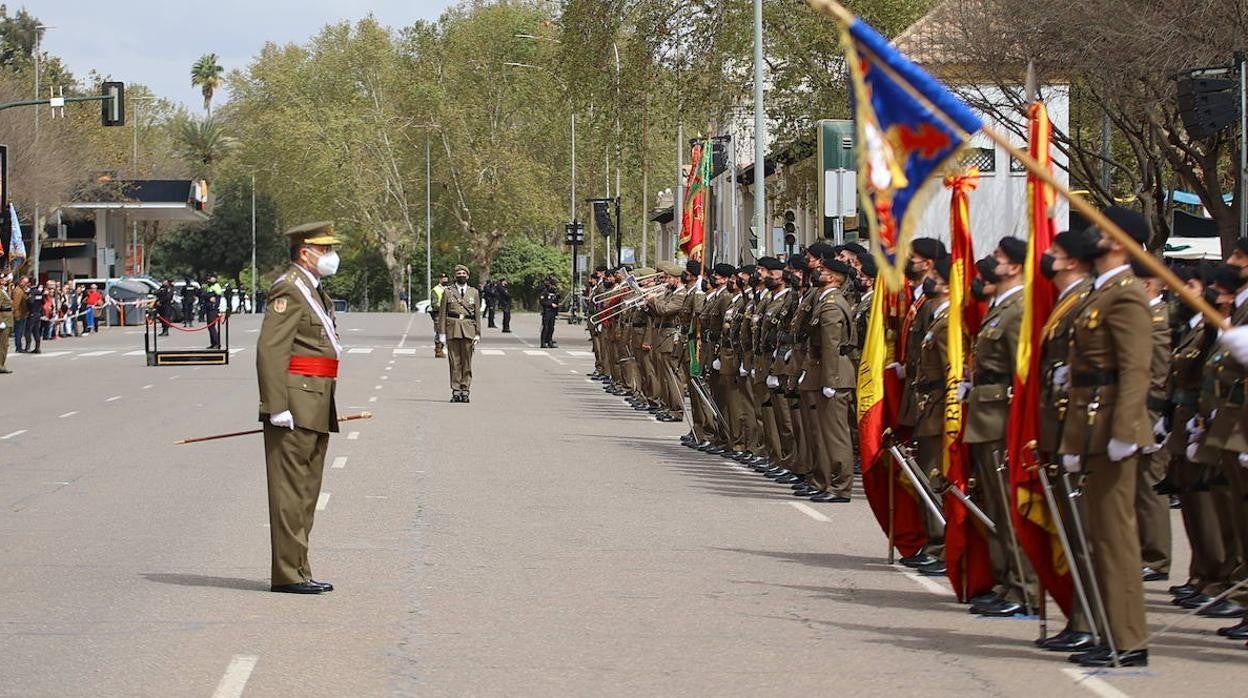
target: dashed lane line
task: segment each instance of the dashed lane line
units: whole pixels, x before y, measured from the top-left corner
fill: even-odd
[[[328,492],[322,492],[318,497],[316,505],[316,511],[322,511],[326,508],[332,494]]]
[[[398,355],[416,355],[416,348],[397,348],[393,350],[393,354]]]
[[[915,572],[908,571],[903,574],[928,591],[936,595],[943,596],[949,596],[952,592],[950,589],[941,585],[932,579]]]
[[[382,385],[379,384],[374,386],[374,390],[379,390],[383,389],[383,385]]]
[[[224,674],[218,684],[212,698],[240,698],[253,671],[258,661],[258,657],[247,655],[237,655],[232,658]]]
[[[799,502],[794,502],[790,501],[789,504],[799,511],[816,521],[823,523],[827,523],[831,521],[830,518],[806,504]]]
[[[396,348],[403,348],[406,342],[415,319],[417,315],[412,314],[401,338]]]
[[[152,384],[149,384],[142,386],[141,390],[146,390],[150,389],[155,386]]]
[[[531,356],[547,356],[548,352],[544,350],[527,349],[522,352],[525,354]]]
[[[360,432],[356,431],[352,431],[347,434],[347,440],[358,440]]]
[[[98,350],[96,351],[92,351],[79,354],[80,357],[96,357],[116,353],[112,350]]]
[[[1071,667],[1060,670],[1073,680],[1076,684],[1102,698],[1129,698],[1129,695],[1111,685],[1105,681],[1085,671]]]
[[[370,354],[374,351],[372,347],[355,347],[348,349],[348,354]]]
[[[345,468],[348,458],[347,456],[337,456],[333,461],[331,465],[331,469],[341,469]]]
[[[105,402],[113,402],[121,399],[123,397],[119,395],[115,395],[117,396],[113,396],[106,399]]]
[[[3,436],[0,436],[0,440],[8,440],[14,438],[28,432],[29,431],[25,429],[21,429],[10,433]]]
[[[484,356],[504,356],[505,352],[501,350],[493,349],[483,349],[480,353]]]
[[[376,396],[371,396],[368,400],[369,403],[374,403],[378,401],[378,397]]]
[[[75,415],[78,414],[78,411],[72,411],[59,415],[58,419],[59,418],[62,419],[70,417]]]

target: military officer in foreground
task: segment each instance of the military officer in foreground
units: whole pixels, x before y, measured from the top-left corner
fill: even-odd
[[[266,459],[272,552],[272,591],[285,593],[316,594],[334,590],[331,584],[313,580],[308,555],[308,541],[321,486],[329,433],[338,431],[334,396],[341,348],[337,334],[332,303],[320,280],[338,271],[338,256],[331,222],[302,225],[287,231],[292,265],[272,286],[257,345],[257,372]]]
[[[452,393],[451,402],[469,403],[469,393],[471,385],[473,352],[480,339],[481,302],[478,290],[468,284],[469,272],[465,265],[456,265],[454,269],[455,282],[442,294],[438,318],[438,340],[447,347]]]

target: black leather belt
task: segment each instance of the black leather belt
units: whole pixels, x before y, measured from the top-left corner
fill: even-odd
[[[1096,373],[1091,373],[1079,372],[1072,375],[1072,386],[1078,388],[1086,388],[1101,387],[1115,385],[1119,382],[1119,377],[1116,372]]]
[[[1013,381],[1013,377],[1009,374],[1003,372],[979,371],[974,374],[974,385],[1010,385]]]
[[[915,386],[915,390],[921,392],[930,392],[941,388],[946,383],[942,380],[933,380],[931,381],[916,382]]]
[[[1170,409],[1171,404],[1170,401],[1164,398],[1158,398],[1149,396],[1146,401],[1146,406],[1149,411],[1161,413],[1166,412]]]
[[[471,317],[463,314],[447,312],[447,317],[458,319],[467,319]]]
[[[0,308],[0,312],[12,312],[13,309],[11,307],[9,308]]]
[[[675,329],[680,327],[680,325],[676,324],[669,323],[665,323],[658,326],[661,329]]]
[[[631,327],[640,328],[644,328],[646,327],[648,323],[643,322],[641,323],[632,323]]]

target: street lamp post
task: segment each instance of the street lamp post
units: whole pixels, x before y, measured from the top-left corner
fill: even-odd
[[[765,115],[763,101],[764,94],[763,73],[763,25],[762,0],[754,0],[754,123],[755,127],[754,198],[754,228],[760,246],[756,253],[765,248],[765,241],[768,231],[764,229],[766,224],[765,173],[766,135]]]
[[[257,232],[256,201],[256,182],[255,173],[252,171],[251,178],[251,285],[250,292],[252,313],[256,311],[257,288],[257,260],[256,262]]]

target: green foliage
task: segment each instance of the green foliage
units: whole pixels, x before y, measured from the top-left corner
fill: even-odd
[[[200,87],[204,102],[204,107],[207,113],[211,116],[211,102],[214,96],[216,89],[220,86],[225,69],[219,64],[217,54],[211,53],[201,56],[191,68],[191,83],[193,87]]]
[[[250,181],[240,176],[218,182],[215,204],[211,219],[205,224],[185,227],[161,238],[152,251],[152,268],[154,275],[178,278],[188,275],[198,279],[214,272],[224,279],[240,279],[244,268],[250,273],[251,253],[251,194]],[[256,247],[257,267],[260,275],[285,268],[289,253],[284,237],[276,229],[276,209],[272,200],[264,194],[258,194],[256,202]]]
[[[491,272],[491,280],[508,279],[513,296],[520,306],[534,308],[538,294],[545,279],[549,276],[555,276],[561,290],[566,291],[569,287],[571,275],[571,258],[562,248],[548,245],[526,238],[512,238],[500,249]]]
[[[197,175],[207,177],[213,175],[222,161],[238,148],[239,141],[228,134],[224,124],[210,116],[203,119],[198,119],[184,115],[178,115],[170,121],[169,127],[173,140],[173,146],[182,159],[193,168]]]
[[[385,261],[376,249],[345,246],[339,249],[341,260],[339,271],[334,275],[323,279],[328,293],[335,299],[344,299],[348,301],[350,309],[356,311],[389,311],[395,307],[391,298],[391,287],[389,275]]]

